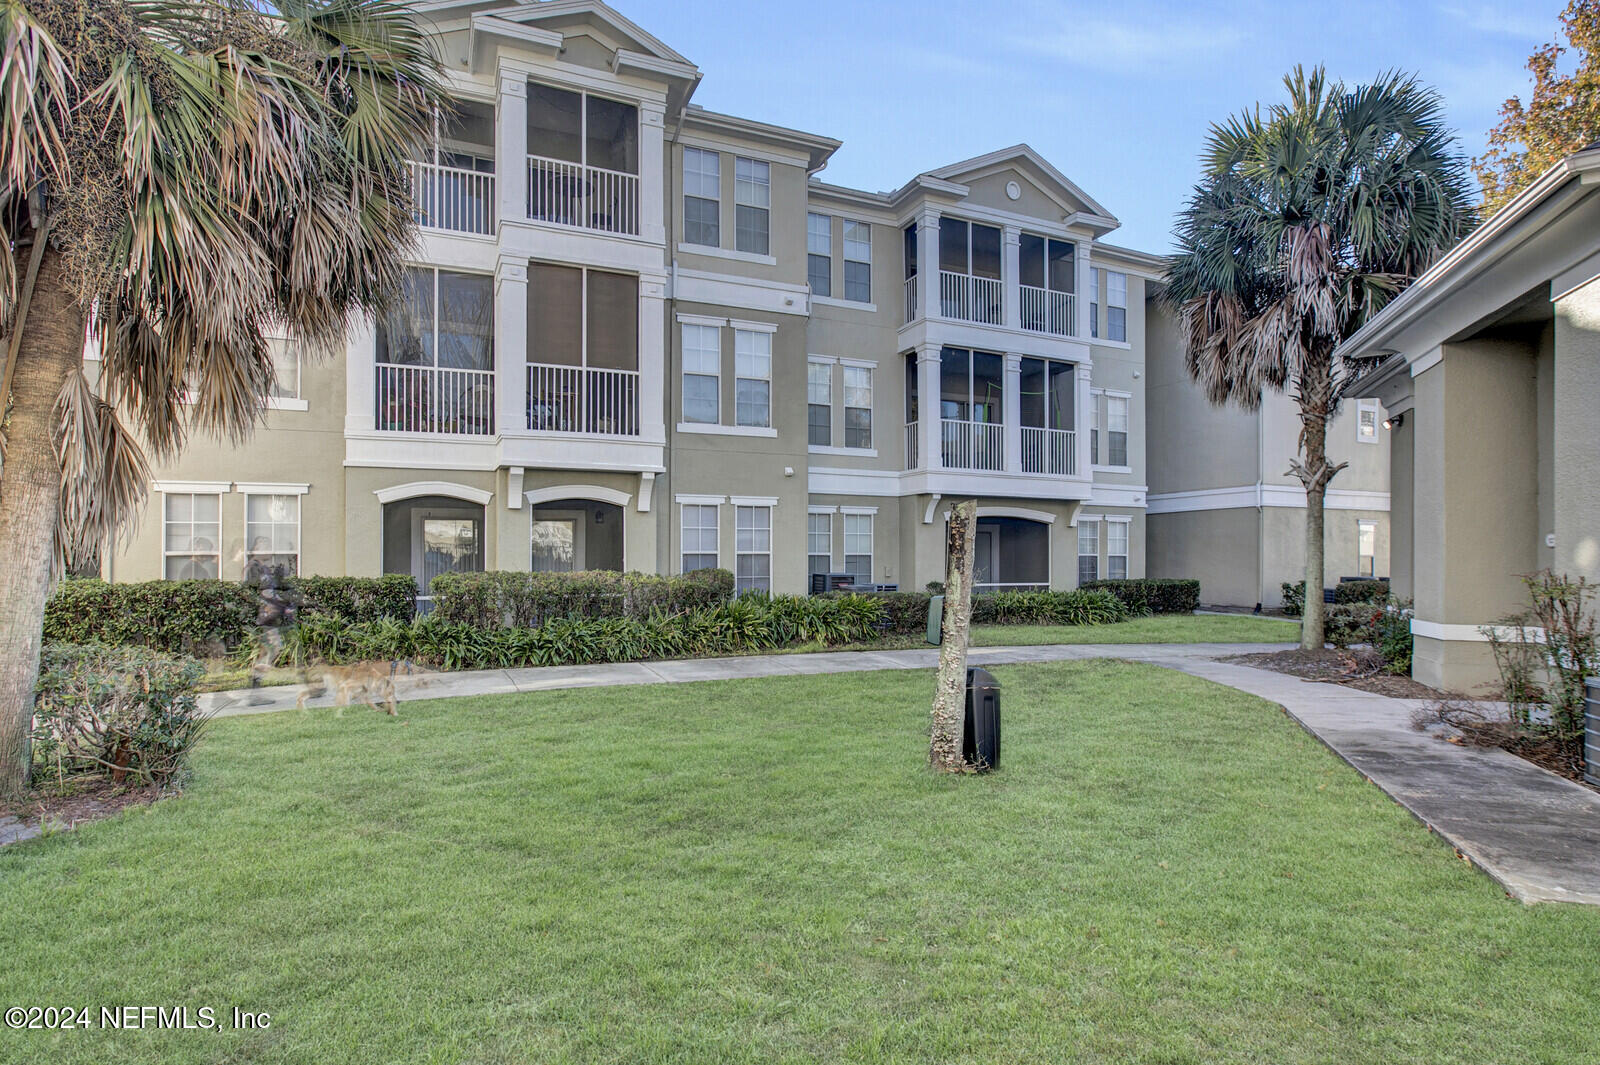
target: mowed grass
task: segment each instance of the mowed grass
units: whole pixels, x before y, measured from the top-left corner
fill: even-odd
[[[930,672],[896,672],[592,690],[404,704],[398,719],[359,710],[284,713],[215,723],[186,796],[68,834],[0,850],[0,1000],[7,1004],[164,1004],[269,1011],[268,1032],[0,1032],[0,1058],[22,1062],[1164,1062],[1579,1062],[1599,1060],[1600,909],[1518,905],[1267,703],[1184,675],[1121,662],[995,668],[1004,688],[1004,767],[991,776],[935,777],[924,768]]]
[[[1024,625],[992,625],[974,626],[972,643],[982,646],[1009,646],[1053,644],[1187,643],[1211,643],[1295,642],[1299,639],[1300,623],[1281,619],[1239,614],[1195,614],[1142,617],[1114,624],[1077,626]]]

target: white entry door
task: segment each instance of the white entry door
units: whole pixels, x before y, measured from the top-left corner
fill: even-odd
[[[973,581],[975,587],[994,584],[997,573],[998,534],[996,528],[979,526],[975,531],[974,544],[974,560]]]
[[[579,511],[536,511],[532,516],[530,569],[534,572],[574,572],[586,569],[584,542],[585,513]]]

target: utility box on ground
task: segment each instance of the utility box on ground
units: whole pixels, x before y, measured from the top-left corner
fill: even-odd
[[[1000,685],[987,670],[977,667],[970,667],[967,672],[966,706],[963,751],[964,760],[984,771],[997,769],[999,765],[1001,740]]]

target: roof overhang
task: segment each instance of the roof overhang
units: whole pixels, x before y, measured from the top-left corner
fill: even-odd
[[[697,105],[684,110],[681,128],[685,131],[699,131],[738,139],[802,158],[808,174],[820,171],[842,144],[840,140],[789,128],[707,110]]]

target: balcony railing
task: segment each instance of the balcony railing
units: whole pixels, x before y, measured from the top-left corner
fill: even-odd
[[[494,433],[494,371],[411,366],[379,363],[376,367],[375,428],[384,431],[445,434],[486,435]]]
[[[941,419],[941,455],[943,468],[998,471],[1004,469],[1004,426],[999,423],[986,423],[952,419]]]
[[[910,470],[916,469],[920,460],[920,441],[918,435],[918,425],[917,421],[910,421],[905,428],[905,469]]]
[[[1022,328],[1030,331],[1046,333],[1058,336],[1075,336],[1075,298],[1072,293],[1057,291],[1023,284],[1020,288],[1020,307]]]
[[[1070,430],[1023,426],[1021,430],[1021,468],[1024,473],[1055,475],[1072,475],[1076,474],[1075,449],[1075,433]]]
[[[941,316],[945,318],[997,325],[1003,323],[1003,288],[1001,280],[941,270],[940,275]]]
[[[915,275],[905,280],[904,287],[904,296],[905,322],[910,323],[916,319],[918,308],[918,279]]]
[[[412,189],[417,224],[424,227],[480,235],[493,234],[496,205],[494,174],[411,161]]]
[[[640,190],[639,176],[576,163],[530,155],[528,159],[528,191],[527,214],[532,219],[616,234],[637,235],[639,231]]]
[[[529,363],[527,368],[528,380],[527,426],[530,430],[615,436],[639,436],[639,371],[616,370]]]

